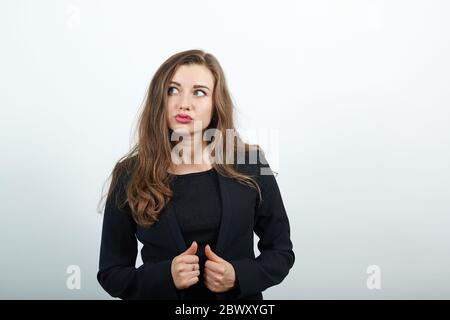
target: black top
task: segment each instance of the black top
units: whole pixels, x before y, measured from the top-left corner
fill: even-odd
[[[212,168],[206,171],[197,172],[179,175],[172,175],[173,179],[171,185],[174,195],[172,199],[177,219],[187,246],[188,248],[194,240],[198,243],[198,248],[196,254],[199,258],[200,273],[198,282],[190,287],[186,289],[185,299],[208,299],[206,300],[216,299],[216,295],[204,285],[204,265],[206,261],[205,252],[205,247],[208,243],[214,252],[221,221],[222,210],[221,201],[217,177],[217,172]]]

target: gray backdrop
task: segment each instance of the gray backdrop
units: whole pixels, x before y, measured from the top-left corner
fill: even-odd
[[[237,109],[238,129],[279,133],[274,143],[260,141],[268,149],[268,160],[279,173],[277,178],[290,221],[296,261],[290,273],[282,283],[263,292],[265,299],[383,299],[450,298],[450,292],[450,169],[450,110],[450,29],[448,1],[361,1],[260,1],[103,1],[9,0],[0,2],[0,28],[1,50],[0,69],[1,199],[0,248],[1,255],[0,299],[100,299],[109,298],[96,281],[102,217],[96,210],[103,186],[114,164],[130,147],[139,110],[149,82],[157,67],[168,57],[178,51],[199,48],[215,54],[223,66]],[[81,288],[69,289],[70,266],[77,266]],[[378,287],[370,285],[375,276]]]

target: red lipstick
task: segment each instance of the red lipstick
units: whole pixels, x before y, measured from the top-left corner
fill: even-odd
[[[185,114],[180,114],[182,113],[178,114],[177,114],[175,118],[177,122],[185,124],[189,123],[193,120],[192,119],[189,115]]]

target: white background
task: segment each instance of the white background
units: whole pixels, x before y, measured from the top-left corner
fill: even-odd
[[[161,63],[175,52],[197,48],[213,53],[222,64],[236,106],[238,126],[243,130],[273,129],[279,131],[278,162],[272,150],[267,157],[279,174],[277,178],[291,225],[291,236],[296,256],[295,265],[282,283],[263,292],[265,299],[381,299],[450,298],[450,127],[450,29],[448,1],[368,1],[140,1],[42,1],[7,0],[0,3],[0,126],[1,148],[0,299],[96,299],[109,298],[96,281],[102,217],[96,210],[104,184],[114,164],[130,147],[138,113],[151,77]],[[68,265],[78,265],[81,270],[81,290],[67,290]],[[381,270],[381,290],[369,290],[366,285],[369,265],[378,265]]]

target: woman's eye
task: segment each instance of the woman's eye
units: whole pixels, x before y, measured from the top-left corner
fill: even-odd
[[[172,92],[172,89],[179,91],[178,90],[176,87],[169,87],[168,90],[168,94],[171,95],[174,93],[175,93],[177,92]],[[195,94],[200,97],[205,96],[206,96],[206,93],[202,90],[195,90],[196,94],[198,92],[200,92],[204,95],[199,95]]]
[[[168,92],[169,96],[171,93],[171,89],[178,89],[175,87],[169,87]]]
[[[196,90],[196,92],[200,92],[204,95],[202,96],[206,96],[206,93],[202,90]]]

